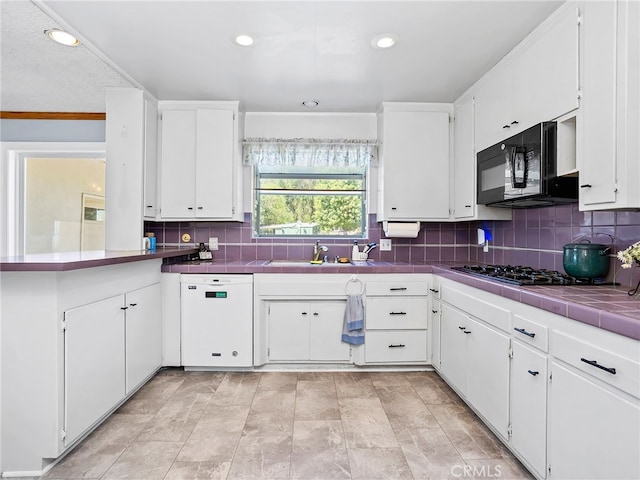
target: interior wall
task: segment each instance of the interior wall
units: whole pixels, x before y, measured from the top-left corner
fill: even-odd
[[[25,254],[77,251],[81,249],[82,193],[104,196],[105,190],[105,159],[87,158],[49,158],[27,158],[25,169],[26,193],[25,220]]]
[[[105,120],[50,120],[28,119],[0,119],[0,141],[5,142],[105,142]]]

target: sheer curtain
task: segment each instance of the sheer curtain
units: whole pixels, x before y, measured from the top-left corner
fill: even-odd
[[[375,164],[377,156],[377,140],[329,139],[303,139],[247,138],[244,142],[244,164],[268,167],[305,167],[309,168],[328,167],[353,170],[364,169],[370,165]]]

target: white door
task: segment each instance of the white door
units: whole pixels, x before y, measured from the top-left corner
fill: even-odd
[[[195,216],[203,218],[231,218],[233,214],[234,172],[234,110],[197,110],[196,157],[195,185],[196,195],[196,205]]]
[[[449,114],[445,112],[401,111],[385,111],[384,126],[385,130],[384,137],[386,142],[384,156],[384,205],[386,217],[391,220],[447,219],[449,215]]]
[[[640,437],[639,433],[640,419],[640,408],[637,400],[624,397],[567,368],[559,363],[552,362],[552,380],[549,386],[549,419],[548,424],[549,460],[551,478],[572,479],[640,479]]]
[[[545,355],[525,346],[518,342],[512,342],[513,355],[511,367],[511,381],[510,385],[511,393],[511,416],[512,434],[511,441],[513,446],[543,478],[546,467],[546,421],[547,377],[547,359]]]
[[[144,165],[144,216],[150,218],[155,218],[157,211],[157,204],[158,200],[157,196],[158,152],[158,111],[157,106],[145,99],[145,112]]]
[[[584,135],[580,169],[580,206],[616,203],[616,115],[616,72],[617,2],[589,2],[585,5],[583,33],[584,56],[583,69],[583,85],[582,118]]]
[[[274,361],[282,361],[309,360],[310,354],[310,310],[308,302],[297,302],[275,301],[269,303],[268,324],[268,359]]]
[[[440,335],[440,372],[461,392],[465,394],[466,390],[467,360],[467,341],[465,332],[471,325],[471,319],[459,310],[453,308],[446,304],[442,303],[441,308]]]
[[[196,111],[165,110],[162,114],[161,130],[161,160],[160,164],[161,172],[161,217],[166,218],[186,218],[195,217],[196,136]]]
[[[309,303],[310,319],[310,328],[309,332],[310,338],[309,345],[310,343],[309,359],[320,361],[348,361],[350,358],[350,345],[341,341],[346,304],[346,301],[317,301]]]
[[[480,322],[472,321],[465,331],[467,339],[468,356],[467,379],[466,383],[467,389],[466,393],[469,400],[493,427],[506,438],[509,420],[509,354],[510,336],[497,331]]]
[[[64,315],[66,326],[64,338],[65,344],[65,428],[66,432],[65,445],[69,445],[97,421],[125,396],[125,366],[123,296],[119,295],[104,300],[66,311]]]
[[[454,176],[453,189],[454,198],[453,205],[455,218],[465,218],[474,216],[476,197],[476,160],[474,148],[473,129],[473,98],[471,96],[464,102],[455,106],[454,134],[454,160],[453,171]]]
[[[126,393],[128,394],[146,378],[161,366],[162,331],[161,290],[160,284],[158,283],[126,294],[125,301],[125,340],[126,362]]]

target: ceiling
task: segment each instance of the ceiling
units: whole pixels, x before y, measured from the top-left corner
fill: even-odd
[[[2,1],[2,43],[1,110],[104,112],[104,88],[111,86],[138,86],[159,100],[239,100],[246,111],[294,112],[311,110],[301,105],[302,100],[318,100],[320,105],[311,111],[346,112],[375,112],[382,101],[452,102],[562,4],[562,0],[500,1],[423,0],[351,1],[312,0],[282,1],[110,1],[45,0],[32,3],[27,0]],[[42,32],[56,26],[69,29],[83,42],[77,49],[54,44]],[[396,34],[397,45],[386,50],[372,48],[372,38],[382,33]],[[252,47],[239,47],[231,41],[239,33],[251,34],[257,40]]]

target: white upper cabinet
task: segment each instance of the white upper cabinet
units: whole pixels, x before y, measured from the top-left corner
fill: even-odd
[[[144,217],[150,219],[154,219],[158,212],[157,198],[158,162],[158,110],[156,105],[149,100],[145,100],[144,110],[145,114],[144,159],[144,197],[143,201],[144,209]]]
[[[238,137],[238,102],[211,102],[194,104],[175,102],[167,104],[160,103],[161,113],[160,211],[160,219],[217,220],[242,220],[242,209],[239,203],[239,183],[241,179],[241,170]]]
[[[453,167],[453,180],[452,187],[453,191],[452,212],[454,220],[475,220],[480,219],[511,220],[511,209],[488,207],[476,204],[477,187],[476,178],[476,154],[474,142],[474,110],[473,97],[469,96],[454,104],[454,144]]]
[[[393,220],[401,221],[444,220],[449,219],[450,120],[453,107],[449,104],[412,103],[383,103],[383,110],[380,116],[382,143],[379,168],[378,221]]]
[[[503,61],[490,72],[475,93],[475,136],[476,150],[480,151],[523,130],[541,122],[552,120],[578,108],[579,39],[578,10],[574,7],[566,7],[559,10],[535,31]]]
[[[640,57],[640,2],[585,2],[584,9],[582,80],[583,98],[582,129],[578,128],[578,134],[582,139],[578,164],[580,180],[580,210],[592,210],[626,208],[640,208],[640,161],[638,154],[640,147]]]

